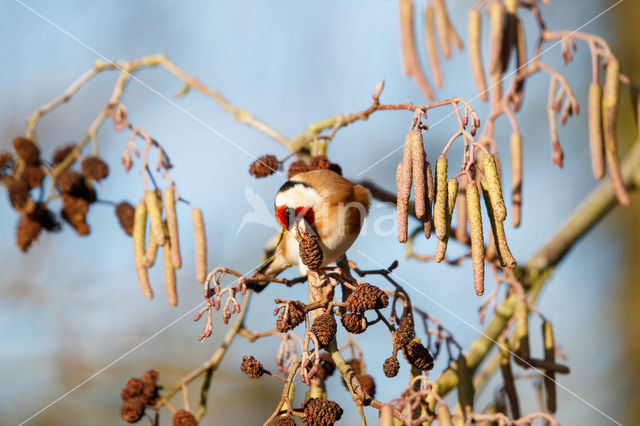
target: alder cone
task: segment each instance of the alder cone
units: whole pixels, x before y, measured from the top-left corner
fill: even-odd
[[[409,344],[404,347],[403,350],[404,355],[407,362],[421,371],[430,370],[434,367],[434,361],[432,357],[427,348],[417,341],[413,339]]]
[[[82,169],[84,174],[91,179],[99,181],[107,177],[109,173],[109,168],[107,164],[100,158],[96,156],[86,157],[82,162]]]
[[[121,202],[116,205],[115,209],[115,213],[118,219],[120,225],[124,231],[127,235],[132,236],[135,209],[130,203],[126,202]]]
[[[403,347],[410,343],[415,336],[415,329],[412,312],[408,311],[404,313],[399,322],[394,339],[395,347]]]
[[[265,155],[260,157],[250,165],[249,173],[256,178],[260,178],[268,176],[276,172],[278,168],[279,163],[275,155]]]
[[[276,322],[276,327],[279,332],[285,332],[289,331],[293,329],[303,322],[305,318],[304,305],[303,303],[296,301],[289,303],[287,320],[285,322],[285,313],[286,307],[279,316]]]
[[[144,387],[144,383],[140,379],[136,378],[130,378],[127,382],[125,386],[120,393],[121,398],[124,400],[136,397],[141,395],[143,391]]]
[[[371,375],[367,374],[357,375],[358,380],[363,388],[367,394],[373,398],[375,397],[376,387],[374,378]]]
[[[297,160],[293,162],[289,165],[288,172],[288,179],[290,179],[294,176],[300,173],[306,172],[312,170],[309,166],[305,161],[301,160]]]
[[[313,170],[324,169],[328,169],[331,165],[331,163],[327,157],[323,155],[317,155],[319,156],[315,156],[310,159],[310,169]]]
[[[264,373],[264,368],[262,364],[252,356],[243,356],[241,367],[241,371],[249,377],[249,378],[256,379],[260,378]]]
[[[275,421],[274,422],[274,426],[296,426],[296,424],[293,418],[289,416],[285,416],[283,417],[277,417]]]
[[[22,179],[27,182],[29,189],[32,189],[38,187],[42,184],[45,174],[40,163],[36,165],[28,165],[25,169]]]
[[[320,355],[319,366],[320,367],[317,373],[318,377],[323,380],[327,380],[331,376],[332,376],[336,368],[336,366],[330,354],[325,352]]]
[[[33,219],[28,215],[23,215],[17,227],[16,232],[16,245],[24,252],[26,252],[34,241],[38,238],[39,235],[42,230],[42,227],[40,223]]]
[[[363,320],[364,318],[362,314],[347,313],[341,316],[341,322],[345,329],[349,332],[355,334],[360,334],[364,332],[367,328],[366,323],[363,324]]]
[[[386,377],[391,378],[396,377],[399,371],[399,362],[396,358],[392,357],[389,357],[384,361],[383,366],[383,371]]]
[[[63,162],[68,155],[72,152],[75,147],[75,146],[71,144],[72,145],[67,145],[57,148],[53,155],[52,159],[55,166]],[[75,158],[74,161],[75,163]]]
[[[141,419],[144,414],[145,409],[145,405],[141,398],[136,397],[123,401],[121,408],[121,416],[124,421],[128,423],[136,423]]]
[[[8,183],[7,186],[8,194],[10,202],[12,206],[15,210],[21,210],[25,208],[29,202],[30,198],[29,193],[29,187],[28,183],[22,180],[19,180]]]
[[[323,260],[323,253],[320,245],[318,236],[309,234],[305,234],[299,244],[299,255],[304,265],[311,270],[317,270],[322,266]]]
[[[311,332],[315,334],[321,347],[326,347],[331,341],[335,336],[337,329],[337,324],[332,314],[325,313],[320,315],[314,320],[311,328]]]
[[[89,209],[89,202],[84,199],[74,197],[68,194],[63,194],[62,197],[63,201],[62,218],[70,224],[75,230],[77,234],[82,236],[90,234],[90,227],[85,220]]]
[[[362,313],[368,310],[377,309],[381,309],[387,307],[389,302],[389,297],[384,291],[377,287],[367,283],[360,283],[353,292],[349,296],[346,301],[346,306],[348,311],[359,313]]]
[[[303,407],[303,419],[306,425],[313,426],[331,426],[341,418],[343,411],[341,407],[336,402],[322,398],[312,398],[304,402]]]
[[[30,140],[26,138],[22,137],[18,137],[13,140],[13,146],[15,151],[19,158],[23,159],[27,165],[35,165],[39,162],[39,158],[40,154],[38,147]]]
[[[197,422],[195,416],[190,412],[183,409],[179,409],[174,415],[172,421],[174,426],[196,426]]]

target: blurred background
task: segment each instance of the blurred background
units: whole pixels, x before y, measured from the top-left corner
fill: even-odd
[[[70,34],[65,34],[14,0],[0,2],[0,49],[4,61],[0,71],[0,149],[10,149],[12,138],[23,133],[27,116],[58,95],[95,62],[98,56],[71,36],[113,61],[164,52],[177,65],[289,137],[299,134],[308,124],[337,113],[353,112],[366,108],[377,80],[386,79],[382,103],[426,102],[414,83],[402,74],[396,1],[250,2],[101,2],[28,0],[26,4]],[[195,281],[190,210],[178,210],[184,265],[178,274],[179,306],[171,309],[164,298],[161,266],[150,271],[157,297],[151,302],[142,296],[135,274],[131,240],[120,230],[111,205],[95,205],[89,215],[91,237],[79,239],[68,225],[60,234],[46,235],[25,255],[13,245],[17,215],[6,201],[0,202],[0,381],[0,424],[19,424],[151,336],[155,336],[28,422],[33,425],[106,424],[119,423],[120,391],[127,379],[153,367],[160,372],[160,383],[172,383],[210,357],[227,329],[217,316],[212,338],[197,343],[202,323],[194,324],[190,313],[202,300],[201,286]],[[561,384],[620,423],[631,424],[639,421],[640,315],[638,194],[633,194],[631,210],[618,209],[576,245],[546,285],[538,307],[555,325],[556,341],[567,355],[572,374],[556,377]],[[253,158],[138,82],[130,80],[123,99],[132,123],[148,131],[165,147],[175,165],[173,175],[184,197],[204,209],[209,247],[208,267],[224,265],[245,273],[256,266],[273,229],[254,223],[239,229],[243,215],[252,211],[245,194],[248,189],[260,195],[269,207],[283,176],[255,180],[246,172]],[[595,184],[590,168],[585,105],[590,77],[588,49],[582,43],[572,64],[562,67],[559,45],[547,52],[542,59],[566,73],[583,107],[583,115],[568,121],[559,134],[566,154],[563,171],[552,165],[545,106],[548,78],[540,75],[527,82],[523,111],[518,115],[525,145],[523,226],[506,230],[514,256],[522,263],[554,233]],[[464,347],[478,336],[478,317],[479,300],[472,290],[470,265],[455,267],[406,260],[395,235],[376,235],[371,224],[394,210],[378,202],[350,256],[362,268],[376,268],[401,259],[397,274],[427,295],[410,290],[414,303],[441,320]],[[252,344],[238,338],[215,375],[203,424],[262,424],[280,398],[279,382],[267,378],[252,382],[238,371],[242,354],[253,355],[274,371],[275,339]],[[401,144],[413,116],[406,112],[380,112],[339,132],[329,150],[329,158],[341,165],[347,179],[370,179],[391,190],[401,151],[368,168]],[[36,131],[46,159],[62,143],[79,140],[107,101],[117,73],[104,71],[67,104],[43,118]],[[193,92],[175,102],[251,154],[285,156],[286,150],[262,134],[237,123],[210,99]],[[620,56],[623,72],[639,80],[640,64],[634,42],[640,5],[628,0],[581,29],[604,36]],[[111,175],[97,190],[102,200],[138,202],[143,190],[136,171],[126,174],[118,162],[129,135],[115,132],[108,121],[98,133],[100,153],[111,164]],[[399,395],[409,375],[405,364],[396,380],[385,379],[381,366],[387,354],[387,332],[380,327],[359,338],[369,373],[377,378],[379,400],[386,401]],[[579,4],[557,1],[542,9],[549,28],[575,30],[616,2],[612,0],[585,0]],[[253,299],[247,325],[256,331],[271,328],[274,297],[305,299],[306,289],[273,286]],[[476,97],[465,50],[444,63],[445,87],[436,97]],[[612,422],[573,394],[558,388],[560,423],[598,425]],[[137,72],[135,77],[169,98],[183,86],[160,68]],[[451,116],[425,134],[428,153],[433,159],[456,128]],[[359,418],[337,376],[328,381],[328,394],[346,409],[341,424],[358,424]],[[466,13],[475,1],[448,2],[454,25],[466,41]],[[626,94],[620,128],[625,151],[635,136]],[[538,410],[528,382],[521,382],[523,412]],[[500,148],[507,151],[510,129],[500,120],[495,134]],[[499,383],[495,380],[479,395],[478,409],[490,402]],[[537,33],[532,17],[522,12],[531,49]],[[434,241],[418,243],[420,252],[434,252]],[[475,99],[472,103],[485,118],[488,106]],[[430,115],[431,124],[449,113],[443,109]],[[377,423],[375,410],[366,409],[371,424]],[[540,350],[538,333],[532,333],[534,350]],[[426,65],[421,31],[417,39]],[[170,415],[163,411],[162,424],[169,424]],[[432,374],[434,378],[444,367],[441,361]],[[488,292],[495,284],[487,279]]]

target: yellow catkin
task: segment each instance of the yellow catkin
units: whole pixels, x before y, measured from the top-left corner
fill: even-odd
[[[407,139],[405,143],[410,145],[411,152],[413,189],[415,204],[415,211],[416,217],[420,220],[424,219],[427,209],[426,202],[427,194],[427,190],[425,186],[425,155],[422,137],[422,132],[419,130],[412,130],[407,135]]]
[[[484,293],[484,256],[485,254],[481,212],[478,188],[475,181],[471,180],[467,186],[466,193],[469,228],[471,243],[471,250],[473,267],[474,283],[474,288],[477,295],[480,296]]]
[[[512,132],[510,140],[511,166],[511,185],[512,207],[512,212],[513,226],[518,227],[521,222],[522,196],[522,179],[523,175],[522,170],[522,135],[518,132]]]
[[[502,65],[501,55],[504,33],[504,21],[505,11],[502,2],[492,2],[489,7],[490,19],[490,53],[488,69],[490,74],[501,73]]]
[[[165,236],[162,221],[162,206],[158,196],[155,191],[145,191],[145,201],[147,210],[151,224],[151,233],[150,238],[155,238],[157,245],[164,245],[165,241]]]
[[[438,158],[436,165],[436,176],[435,193],[434,216],[434,223],[436,235],[438,239],[444,239],[447,234],[446,220],[447,212],[447,165],[448,163],[446,157],[442,156]]]
[[[450,411],[448,407],[445,403],[439,403],[436,408],[436,414],[438,422],[438,425],[443,426],[452,426],[452,421]]]
[[[484,73],[484,69],[482,61],[481,46],[481,13],[477,10],[470,10],[469,15],[468,35],[469,39],[469,54],[473,75],[479,94],[480,99],[486,102],[488,98],[486,78]]]
[[[204,283],[206,279],[207,269],[207,249],[205,228],[202,211],[198,208],[192,208],[192,217],[194,229],[195,243],[196,273],[196,278],[200,283]]]
[[[147,269],[152,267],[155,263],[157,256],[158,247],[157,240],[153,238],[153,234],[150,234],[149,242],[145,252],[144,259],[144,265]]]
[[[505,0],[504,3],[505,8],[506,12],[510,14],[514,14],[516,13],[517,5],[517,0]]]
[[[444,239],[438,239],[436,248],[435,259],[439,264],[444,259],[448,243],[449,233],[450,233],[452,216],[454,210],[458,192],[458,182],[456,178],[452,178],[447,181],[447,196],[446,207],[447,211],[446,218],[446,234]]]
[[[171,243],[163,245],[163,254],[165,286],[168,302],[170,306],[177,306],[178,300],[176,285],[176,277],[175,268],[172,261],[171,254]]]
[[[492,204],[490,195],[488,189],[486,189],[486,181],[483,184],[483,193],[492,231],[493,243],[494,249],[500,260],[502,266],[513,268],[516,266],[516,262],[509,249],[504,229],[503,222],[497,220]],[[490,260],[489,249],[487,249],[486,258]]]
[[[530,357],[528,325],[528,309],[526,300],[520,298],[516,303],[514,316],[515,314],[516,325],[514,337],[516,338],[515,350],[519,358],[516,358],[516,361],[521,364],[523,358],[526,362]]]
[[[413,14],[413,4],[411,0],[399,0],[400,23],[403,60],[405,74],[412,76],[423,93],[428,99],[433,100],[434,96],[433,91],[425,76],[419,61],[418,54],[416,47]]]
[[[512,417],[515,418],[520,418],[520,411],[518,398],[513,373],[511,366],[511,354],[508,348],[507,342],[505,336],[500,336],[497,341],[497,345],[499,349],[500,364],[500,368],[503,380],[504,391],[508,398],[511,409]]]
[[[425,215],[423,219],[423,225],[425,238],[429,239],[431,235],[434,226],[433,221],[433,176],[432,176],[430,163],[426,159],[426,155],[425,153],[424,170],[424,185],[426,196],[426,206]]]
[[[446,9],[444,2],[444,0],[433,0],[435,14],[435,18],[438,35],[438,39],[442,53],[445,58],[450,58],[451,54],[451,48],[449,34],[449,28]]]
[[[472,380],[473,380],[473,375],[468,365],[466,357],[462,354],[460,354],[456,363],[456,372],[458,376],[458,403],[459,403],[463,413],[468,413],[473,411],[474,391]]]
[[[523,71],[527,63],[526,40],[522,23],[520,19],[516,19],[516,42],[515,44],[517,56],[517,71],[519,72]],[[513,107],[517,113],[520,109],[523,101],[524,89],[524,80],[521,80],[516,84],[515,91],[512,101]]]
[[[393,407],[389,404],[384,404],[380,410],[379,419],[379,425],[382,426],[393,426],[394,424],[394,420]]]
[[[147,216],[147,210],[145,201],[141,200],[136,207],[134,215],[134,224],[132,233],[134,248],[134,259],[139,282],[144,295],[150,299],[153,297],[153,293],[150,284],[146,267],[144,266],[145,260],[145,240]]]
[[[546,395],[546,407],[548,412],[555,413],[557,408],[556,395],[556,391],[555,372],[551,370],[547,370],[544,379],[544,383]],[[543,340],[545,351],[545,360],[554,363],[555,361],[555,345],[552,326],[550,322],[544,321],[542,325]]]
[[[435,85],[440,89],[443,85],[442,73],[438,58],[436,47],[434,17],[434,12],[433,7],[427,5],[425,9],[425,39],[430,66],[433,74]]]
[[[455,239],[462,243],[469,243],[469,237],[467,229],[467,214],[466,191],[466,187],[468,183],[468,177],[464,175],[460,177],[458,197],[456,203],[457,208],[456,211],[456,218]]]
[[[618,60],[614,58],[610,58],[607,66],[603,91],[603,122],[605,149],[606,159],[612,184],[619,202],[621,205],[628,206],[630,202],[628,194],[625,188],[623,179],[621,174],[618,156],[617,125],[619,97],[619,82],[620,66]]]
[[[397,194],[397,201],[396,205],[398,228],[398,241],[401,243],[406,243],[408,236],[408,214],[409,192],[405,188],[403,181],[404,171],[404,167],[403,163],[399,163],[396,172]]]
[[[504,221],[507,214],[502,192],[498,169],[496,164],[496,160],[494,156],[489,153],[482,158],[483,168],[487,189],[496,219],[499,221]]]
[[[604,143],[602,129],[602,88],[598,83],[592,82],[589,91],[589,105],[588,109],[589,117],[589,133],[591,153],[592,167],[594,176],[598,179],[602,179],[605,174]]]
[[[175,190],[171,187],[169,187],[164,190],[163,197],[163,201],[166,218],[167,230],[169,238],[170,253],[173,266],[177,269],[181,269],[182,263],[179,242],[178,228],[176,207],[175,198]]]

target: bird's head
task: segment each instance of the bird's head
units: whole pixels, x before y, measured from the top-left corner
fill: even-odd
[[[303,219],[309,226],[313,227],[316,220],[314,208],[317,202],[321,197],[319,193],[305,182],[290,180],[284,183],[276,194],[275,201],[276,219],[283,228],[290,229]]]

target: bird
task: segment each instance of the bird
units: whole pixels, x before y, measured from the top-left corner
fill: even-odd
[[[300,229],[318,237],[323,256],[322,267],[327,266],[341,258],[358,237],[362,228],[362,223],[368,214],[371,202],[371,195],[369,190],[346,179],[339,174],[329,169],[321,169],[297,174],[283,184],[277,192],[275,198],[275,216],[282,229],[280,239],[276,247],[274,256],[261,267],[259,272],[274,277],[286,269],[297,266],[303,276],[309,271],[300,258],[299,247]],[[261,282],[262,286],[268,284]]]

